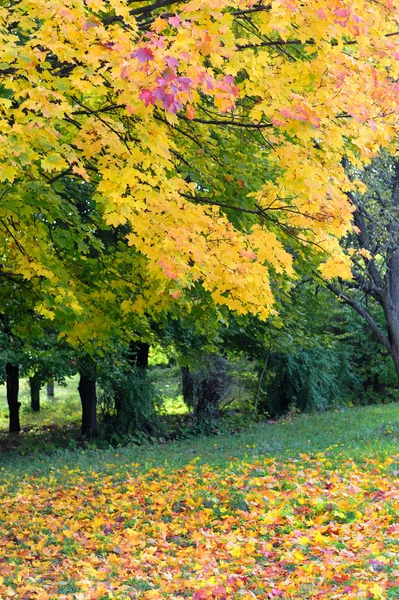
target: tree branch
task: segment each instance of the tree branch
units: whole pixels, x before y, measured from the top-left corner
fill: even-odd
[[[353,308],[367,323],[377,339],[391,355],[392,348],[388,338],[382,331],[370,313],[358,302],[353,298],[347,295],[340,290],[336,286],[325,280],[316,274],[316,277],[321,280],[324,284],[334,295]]]
[[[179,115],[179,117],[189,122],[197,122],[201,124],[213,125],[220,126],[232,126],[253,129],[273,128],[273,123],[258,123],[244,122],[232,120],[203,119],[199,118],[188,119],[185,115]]]

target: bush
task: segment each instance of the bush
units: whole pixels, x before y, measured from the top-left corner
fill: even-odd
[[[293,354],[275,354],[271,356],[270,362],[271,372],[266,387],[266,392],[263,396],[258,406],[259,410],[272,416],[279,416],[287,412],[290,408],[294,407],[300,411],[325,410],[334,405],[337,401],[341,392],[339,377],[341,365],[337,353],[327,348],[312,348]]]
[[[155,434],[157,427],[157,420],[155,412],[156,395],[153,385],[143,368],[132,368],[127,372],[113,372],[100,376],[100,390],[98,400],[98,410],[100,429],[100,435],[112,443],[118,443],[129,438],[140,441]]]
[[[214,354],[210,354],[202,359],[201,365],[189,372],[185,372],[186,381],[185,385],[190,392],[184,394],[185,401],[189,407],[193,409],[193,415],[196,426],[203,432],[211,432],[217,428],[217,423],[220,414],[220,410],[229,398],[231,394],[234,379],[231,373],[231,366],[228,360],[221,356]]]

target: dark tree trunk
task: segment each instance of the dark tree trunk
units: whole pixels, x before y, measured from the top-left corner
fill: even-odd
[[[41,384],[40,377],[36,372],[33,376],[29,378],[30,389],[31,405],[31,410],[36,412],[40,411],[40,390]]]
[[[6,377],[7,399],[9,410],[9,433],[19,433],[21,429],[20,427],[19,412],[21,404],[18,400],[19,384],[19,368],[7,362],[6,367]]]
[[[188,366],[181,367],[182,385],[182,393],[185,404],[191,408],[194,404],[194,383],[193,376]]]
[[[381,304],[383,308],[385,317],[389,343],[390,347],[389,351],[395,366],[396,371],[399,378],[399,250],[395,249],[391,249],[388,264],[388,268],[385,277],[385,286]]]
[[[97,429],[97,407],[96,384],[94,368],[92,372],[83,368],[80,371],[80,380],[78,388],[82,406],[82,425],[81,432],[83,437],[94,437]]]
[[[194,410],[194,413],[198,421],[206,426],[210,425],[219,418],[219,406],[221,399],[217,378],[210,375],[202,379],[199,384],[196,396],[196,402]]]
[[[129,361],[132,365],[143,369],[147,369],[148,365],[149,351],[149,344],[141,342],[135,342],[131,341],[129,347]]]
[[[47,389],[47,397],[53,399],[54,399],[54,379],[50,379],[47,384],[46,391]]]
[[[398,377],[399,379],[399,321],[397,313],[399,310],[399,305],[396,310],[392,307],[388,315],[386,310],[385,312],[386,322],[387,326],[388,336],[390,344],[390,354],[394,364]]]

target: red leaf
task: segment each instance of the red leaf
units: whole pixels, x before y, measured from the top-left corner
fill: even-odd
[[[177,15],[168,19],[168,23],[174,27],[176,27],[176,28],[180,25],[181,21],[180,17]]]
[[[138,59],[140,63],[142,63],[150,61],[154,59],[154,57],[153,53],[151,49],[147,47],[140,47],[131,54],[131,58],[136,58]]]
[[[224,585],[219,585],[213,589],[212,592],[212,596],[217,597],[226,597],[227,591]]]
[[[192,105],[187,105],[186,108],[186,117],[191,120],[194,118],[194,109]]]
[[[206,600],[207,596],[206,592],[203,588],[202,590],[197,590],[194,594],[192,598],[192,600]]]

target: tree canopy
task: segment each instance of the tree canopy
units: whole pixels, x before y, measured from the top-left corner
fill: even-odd
[[[367,161],[394,135],[398,109],[397,82],[399,54],[396,49],[397,25],[391,2],[321,0],[306,2],[282,0],[268,4],[252,0],[173,1],[83,0],[22,0],[18,3],[2,1],[0,11],[0,155],[2,276],[30,282],[34,308],[50,319],[60,316],[64,327],[79,320],[92,329],[109,329],[104,303],[116,306],[121,318],[164,310],[193,286],[202,285],[213,301],[241,313],[250,311],[266,318],[274,308],[271,278],[294,274],[297,258],[309,250],[325,277],[349,275],[349,260],[339,249],[338,238],[349,228],[352,210],[346,193],[360,185],[348,179],[341,163],[344,154],[357,165]],[[105,252],[107,232],[117,231],[116,253]]]

